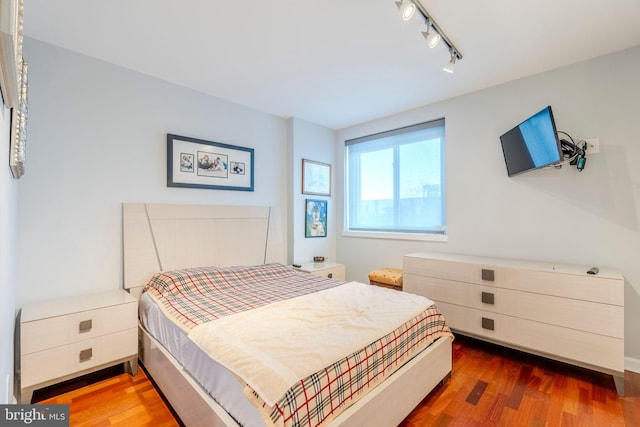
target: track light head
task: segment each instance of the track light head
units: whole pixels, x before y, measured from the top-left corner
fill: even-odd
[[[455,65],[457,58],[455,51],[451,51],[451,58],[448,64],[444,67],[443,66],[443,71],[444,71],[451,74],[454,73],[455,69]]]
[[[439,33],[430,31],[431,27],[429,25],[426,32],[422,32],[422,34],[427,41],[429,47],[431,48],[435,48],[439,43],[442,37]]]
[[[410,0],[406,1],[402,0],[404,1],[400,1],[396,2],[397,7],[400,9],[403,20],[408,21],[414,16],[417,9],[416,5],[411,1]]]
[[[418,12],[424,18],[427,29],[422,34],[427,41],[429,47],[434,48],[442,41],[449,50],[451,57],[449,63],[442,70],[449,73],[454,73],[455,64],[457,60],[462,60],[463,56],[447,35],[443,32],[442,28],[434,21],[432,17],[424,7],[420,0],[395,0],[395,3],[401,13],[403,20],[408,21]]]

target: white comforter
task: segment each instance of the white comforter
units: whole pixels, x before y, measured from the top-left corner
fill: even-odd
[[[362,348],[391,332],[432,305],[432,301],[424,297],[354,282],[337,287],[224,317],[195,327],[189,332],[189,338],[213,358],[237,375],[260,395],[268,405],[273,406],[292,385],[325,367]]]

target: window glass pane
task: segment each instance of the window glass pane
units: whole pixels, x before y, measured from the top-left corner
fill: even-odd
[[[399,191],[400,206],[399,211],[399,227],[411,229],[432,228],[440,226],[443,222],[442,213],[443,209],[440,190],[441,184],[440,139],[431,139],[410,144],[404,144],[399,147],[400,158]]]
[[[444,120],[438,120],[352,140],[346,141],[346,182],[347,230],[358,231],[379,231],[384,232],[444,234],[445,226],[444,179]]]
[[[393,149],[386,149],[363,153],[361,157],[361,199],[366,200],[393,199]]]
[[[393,213],[393,176],[394,172],[393,165],[394,150],[390,148],[360,153],[359,156],[360,172],[358,178],[360,193],[358,208],[353,211],[358,215],[356,221],[360,227],[380,228],[392,223]]]

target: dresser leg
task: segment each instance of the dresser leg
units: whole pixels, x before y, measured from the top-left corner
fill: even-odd
[[[125,371],[131,375],[132,376],[136,376],[137,374],[138,364],[138,360],[137,356],[125,362]]]
[[[621,376],[613,375],[614,380],[617,392],[620,397],[624,397],[625,393],[625,387],[624,374]]]

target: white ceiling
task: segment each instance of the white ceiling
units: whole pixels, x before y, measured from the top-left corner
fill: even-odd
[[[394,0],[253,0],[233,1],[211,0],[25,0],[24,35],[285,118],[297,117],[335,130],[630,47],[640,45],[640,0],[585,1],[581,0],[421,0],[424,6],[465,57],[456,64],[456,73],[451,75],[440,71],[450,57],[444,43],[431,51],[420,33],[425,30],[423,20],[402,21]]]

